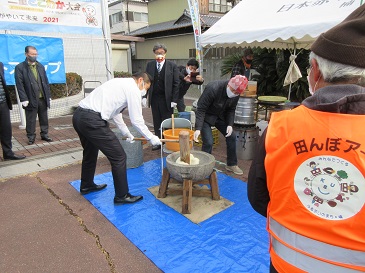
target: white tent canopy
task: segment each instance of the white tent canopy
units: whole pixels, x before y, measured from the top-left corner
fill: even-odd
[[[201,36],[201,42],[202,46],[215,46],[219,47],[248,46],[254,47],[257,46],[271,48],[302,48],[309,49],[310,45],[319,35],[345,19],[351,12],[361,5],[361,0],[311,0],[307,1],[299,0],[243,0],[205,32]]]

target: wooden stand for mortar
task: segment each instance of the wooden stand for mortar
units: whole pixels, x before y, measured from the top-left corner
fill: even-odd
[[[220,197],[217,180],[217,176],[215,170],[210,174],[209,178],[199,181],[194,181],[187,179],[183,180],[183,189],[168,189],[169,182],[176,183],[182,183],[171,177],[169,172],[166,166],[163,170],[163,173],[159,189],[158,198],[164,198],[168,195],[182,195],[182,214],[190,214],[192,207],[192,196],[207,197],[212,197],[213,200],[219,200]],[[189,164],[190,164],[190,151],[189,138],[190,136],[188,131],[180,131],[179,135],[180,155],[181,160]],[[193,189],[193,184],[209,184],[211,189]]]

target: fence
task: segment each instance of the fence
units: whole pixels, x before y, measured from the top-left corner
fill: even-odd
[[[76,95],[52,100],[51,105],[51,107],[48,112],[49,118],[51,118],[65,115],[72,114],[75,108],[78,104],[84,97],[84,92],[82,91]],[[13,110],[10,111],[11,121],[13,123],[17,122],[21,122],[19,106],[16,104],[14,105],[13,106]],[[25,111],[22,108],[21,111]]]

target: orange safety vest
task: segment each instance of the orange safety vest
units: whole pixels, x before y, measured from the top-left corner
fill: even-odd
[[[331,113],[312,110],[300,105],[296,109],[273,113],[269,124],[265,142],[266,152],[265,165],[268,189],[270,194],[270,202],[268,206],[268,223],[267,227],[270,237],[270,253],[273,265],[280,272],[317,272],[324,273],[365,272],[365,134],[364,130],[365,120],[365,115],[355,115]]]

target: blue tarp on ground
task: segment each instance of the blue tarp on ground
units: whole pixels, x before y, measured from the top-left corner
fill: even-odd
[[[252,209],[247,199],[247,187],[245,182],[218,172],[218,183],[221,196],[233,202],[233,205],[199,224],[195,224],[178,212],[162,203],[149,192],[148,188],[159,185],[161,178],[161,162],[159,158],[145,163],[140,167],[133,169],[128,169],[128,180],[131,194],[140,194],[144,196],[143,201],[130,205],[113,205],[114,190],[111,172],[95,176],[95,184],[108,183],[107,189],[83,196],[88,200],[134,244],[164,272],[182,273],[189,272],[260,272],[265,273],[269,271],[268,236],[266,230],[266,219]],[[75,189],[79,190],[80,180],[70,182]]]

